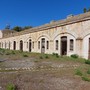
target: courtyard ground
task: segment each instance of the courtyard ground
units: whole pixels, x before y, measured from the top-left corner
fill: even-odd
[[[0,90],[7,90],[8,85],[13,84],[16,88],[16,90],[90,90],[90,74],[86,72],[90,70],[90,65],[85,64],[85,60],[80,58],[74,58],[63,56],[58,56],[57,54],[49,55],[44,54],[32,53],[17,51],[12,51],[8,50],[0,49]]]

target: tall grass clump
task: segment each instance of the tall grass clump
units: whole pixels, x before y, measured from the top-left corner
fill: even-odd
[[[75,73],[76,75],[81,76],[83,75],[81,71],[82,70],[77,69]]]
[[[47,55],[45,55],[45,58],[48,59],[50,57]]]
[[[23,54],[23,57],[28,57],[28,55],[27,54]]]
[[[53,53],[52,55],[56,57],[56,58],[60,58],[59,57],[58,53]]]
[[[89,64],[90,66],[90,60],[85,60],[85,64]]]
[[[87,74],[90,74],[90,69],[88,69],[87,72]]]
[[[38,58],[43,59],[43,57],[41,56]]]
[[[12,84],[8,84],[6,90],[16,90],[16,86]]]
[[[89,78],[85,76],[84,77],[83,75],[82,80],[90,82],[90,78]]]
[[[76,54],[72,54],[71,57],[76,59],[77,57],[78,59],[78,55]]]

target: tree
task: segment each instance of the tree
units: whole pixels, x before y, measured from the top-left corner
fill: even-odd
[[[84,7],[83,12],[86,13],[87,11],[86,7],[85,9]]]
[[[18,32],[22,31],[22,27],[18,26],[16,26],[12,29]]]
[[[32,26],[24,26],[26,27],[15,26],[15,28],[14,26],[12,30],[19,32],[27,29],[32,28]]]
[[[32,28],[32,26],[25,26],[23,29],[23,30]]]

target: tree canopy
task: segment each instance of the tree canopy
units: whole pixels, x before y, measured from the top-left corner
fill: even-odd
[[[11,29],[14,30],[18,32],[31,28],[33,27],[31,26],[26,26],[22,27],[20,26],[16,26]]]
[[[84,13],[89,12],[90,12],[90,8],[86,9],[88,8],[84,8],[83,11]]]

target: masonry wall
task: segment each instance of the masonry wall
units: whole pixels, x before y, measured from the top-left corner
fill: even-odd
[[[5,38],[1,38],[0,41],[0,47],[3,48],[9,49],[13,50],[13,42],[16,41],[16,50],[20,50],[20,42],[22,39],[23,43],[23,51],[29,51],[29,40],[31,40],[32,44],[32,48],[31,52],[36,52],[41,53],[41,39],[44,38],[45,38],[45,53],[51,54],[54,53],[59,53],[57,54],[61,55],[61,37],[63,36],[67,36],[67,56],[69,56],[73,54],[78,54],[79,56],[87,59],[88,57],[88,50],[89,46],[88,44],[88,40],[90,37],[90,20],[86,20],[88,21],[84,21],[71,24],[63,26],[56,27],[41,31],[37,31],[32,33],[25,34],[17,36]],[[74,40],[74,44],[73,47],[74,47],[73,51],[70,51],[70,39],[73,39]],[[58,50],[56,50],[56,45],[55,41],[58,40]],[[49,49],[46,48],[47,44],[46,45],[46,41],[49,41]],[[40,49],[38,49],[38,41],[40,41]],[[34,42],[34,47],[33,45]],[[10,43],[10,48],[9,46]]]

